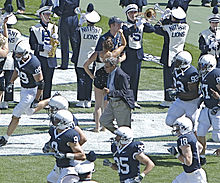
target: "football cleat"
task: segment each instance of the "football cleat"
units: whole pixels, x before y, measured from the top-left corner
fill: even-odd
[[[2,136],[0,138],[0,147],[1,147],[7,144],[8,141]]]

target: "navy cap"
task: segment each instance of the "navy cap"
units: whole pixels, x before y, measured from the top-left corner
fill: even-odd
[[[109,20],[108,24],[110,25],[114,23],[118,23],[119,24],[123,22],[120,20],[121,19],[115,16],[113,18],[112,16]]]

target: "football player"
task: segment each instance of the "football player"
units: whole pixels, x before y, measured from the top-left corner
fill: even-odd
[[[71,112],[67,110],[60,110],[54,115],[53,126],[50,127],[49,133],[51,137],[50,142],[49,140],[51,151],[55,152],[54,153],[54,157],[56,158],[56,164],[54,168],[47,177],[47,179],[48,183],[60,182],[64,176],[71,174],[71,175],[75,175],[77,176],[78,174],[75,169],[75,166],[79,163],[75,160],[80,160],[84,161],[86,158],[86,156],[79,142],[80,138],[79,134],[74,128],[75,125],[73,121],[73,117]]]
[[[171,98],[177,98],[171,105],[169,108],[168,113],[166,119],[166,123],[167,125],[172,127],[173,124],[176,120],[178,118],[184,115],[184,114],[192,120],[194,127],[194,131],[198,130],[197,129],[198,124],[197,120],[199,115],[200,110],[198,108],[198,104],[200,99],[199,96],[198,86],[199,84],[199,75],[197,69],[193,66],[191,65],[192,59],[192,57],[190,53],[186,51],[182,51],[178,53],[177,53],[175,57],[174,58],[174,69],[173,76],[174,84],[174,88],[169,89],[169,93]]]
[[[155,165],[154,164],[149,157],[144,154],[144,144],[141,142],[134,142],[133,139],[133,135],[132,130],[128,127],[119,127],[115,132],[116,135],[115,140],[112,144],[111,149],[115,162],[116,163],[112,163],[107,159],[104,160],[103,163],[104,166],[110,166],[113,170],[117,170],[120,178],[120,182],[138,183],[139,182],[150,172]],[[144,170],[141,174],[140,172],[140,163],[144,164],[145,166]]]
[[[155,31],[154,27],[150,24],[146,22],[141,18],[137,18],[138,12],[138,6],[135,4],[129,4],[125,9],[125,13],[127,17],[127,22],[124,23],[122,27],[125,38],[126,38],[127,44],[126,49],[125,47],[126,59],[121,63],[121,67],[124,72],[129,75],[130,79],[130,85],[132,90],[133,90],[135,101],[135,106],[136,108],[140,108],[140,106],[137,102],[137,97],[139,81],[140,77],[141,67],[142,60],[144,56],[143,53],[143,33],[151,33]]]
[[[199,154],[203,148],[201,144],[198,142],[196,137],[193,131],[192,132],[193,128],[192,122],[189,118],[185,117],[186,118],[180,118],[175,121],[173,125],[173,128],[172,133],[178,136],[177,144],[177,148],[178,150],[173,146],[167,150],[171,153],[169,154],[176,156],[176,158],[180,160],[182,164],[184,171],[174,179],[172,183],[205,183],[207,182],[206,175],[205,171],[201,168],[201,166],[199,158]]]
[[[63,110],[68,110],[69,106],[69,104],[66,98],[62,96],[58,93],[57,93],[50,99],[46,99],[39,102],[37,108],[33,109],[33,113],[35,113],[40,110],[44,108],[48,105],[49,106],[48,113],[48,114],[50,118],[50,122],[52,122],[53,124],[54,119],[54,115],[60,110],[65,109]],[[86,137],[83,132],[78,125],[78,119],[72,113],[73,117],[73,120],[75,125],[74,129],[80,134],[80,138],[79,142],[81,146],[82,145],[87,141]]]
[[[212,139],[216,142],[220,142],[220,101],[220,70],[219,68],[215,68],[216,66],[216,61],[215,56],[214,56],[210,54],[206,54],[206,55],[201,56],[198,62],[199,73],[201,74],[201,85],[202,97],[204,101],[205,107],[201,110],[198,121],[199,121],[198,129],[197,131],[198,139],[203,146],[203,150],[200,155],[201,163],[202,165],[206,163],[205,155],[206,143],[206,139],[205,137],[208,131],[211,126],[213,127],[212,135]]]
[[[23,113],[29,113],[30,107],[34,107],[37,106],[39,99],[42,94],[42,93],[44,86],[44,82],[40,64],[39,60],[32,54],[30,52],[30,48],[28,42],[27,42],[23,40],[19,40],[15,46],[13,55],[15,62],[15,69],[12,76],[9,84],[6,88],[7,91],[10,91],[13,84],[15,80],[19,77],[20,77],[21,91],[20,97],[20,101],[15,107],[12,114],[12,119],[8,127],[6,135],[0,137],[0,146],[1,146],[5,145],[8,141],[10,135],[11,136],[18,124],[20,118]]]

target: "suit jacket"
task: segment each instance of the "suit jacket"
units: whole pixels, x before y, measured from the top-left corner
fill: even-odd
[[[134,103],[134,99],[133,90],[130,89],[130,82],[129,84],[130,78],[121,68],[117,67],[114,80],[114,84],[115,90],[110,92],[109,95],[110,96],[114,97],[118,97],[122,99],[123,101],[127,103],[130,108],[133,109],[135,108]]]

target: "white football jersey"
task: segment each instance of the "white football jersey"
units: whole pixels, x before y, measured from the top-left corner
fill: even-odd
[[[189,27],[190,26],[185,23],[174,23],[169,25],[165,25],[163,26],[164,30],[169,34],[170,41],[169,39],[169,51],[168,66],[170,67],[172,65],[174,56],[178,53],[178,52],[183,51],[184,46],[187,34],[188,34]]]
[[[52,29],[54,25],[54,24],[49,23],[46,31],[45,29],[41,24],[37,24],[37,25],[31,27],[31,28],[33,31],[37,39],[38,43],[38,44],[42,44],[45,45],[43,44],[49,45],[50,41],[50,37],[52,33]],[[42,51],[40,51],[39,54],[40,56],[47,57],[48,59],[49,55],[48,57],[48,51],[46,50]],[[55,34],[58,34],[58,28],[55,24]],[[48,34],[49,32],[49,36]]]
[[[83,68],[84,63],[86,62],[95,51],[96,46],[99,39],[101,35],[102,31],[102,29],[98,27],[94,26],[88,26],[84,27],[80,27],[79,30],[80,30],[81,42],[79,50],[80,50],[79,53],[77,65],[77,67],[82,68]],[[90,68],[92,68],[92,64],[90,64]]]

